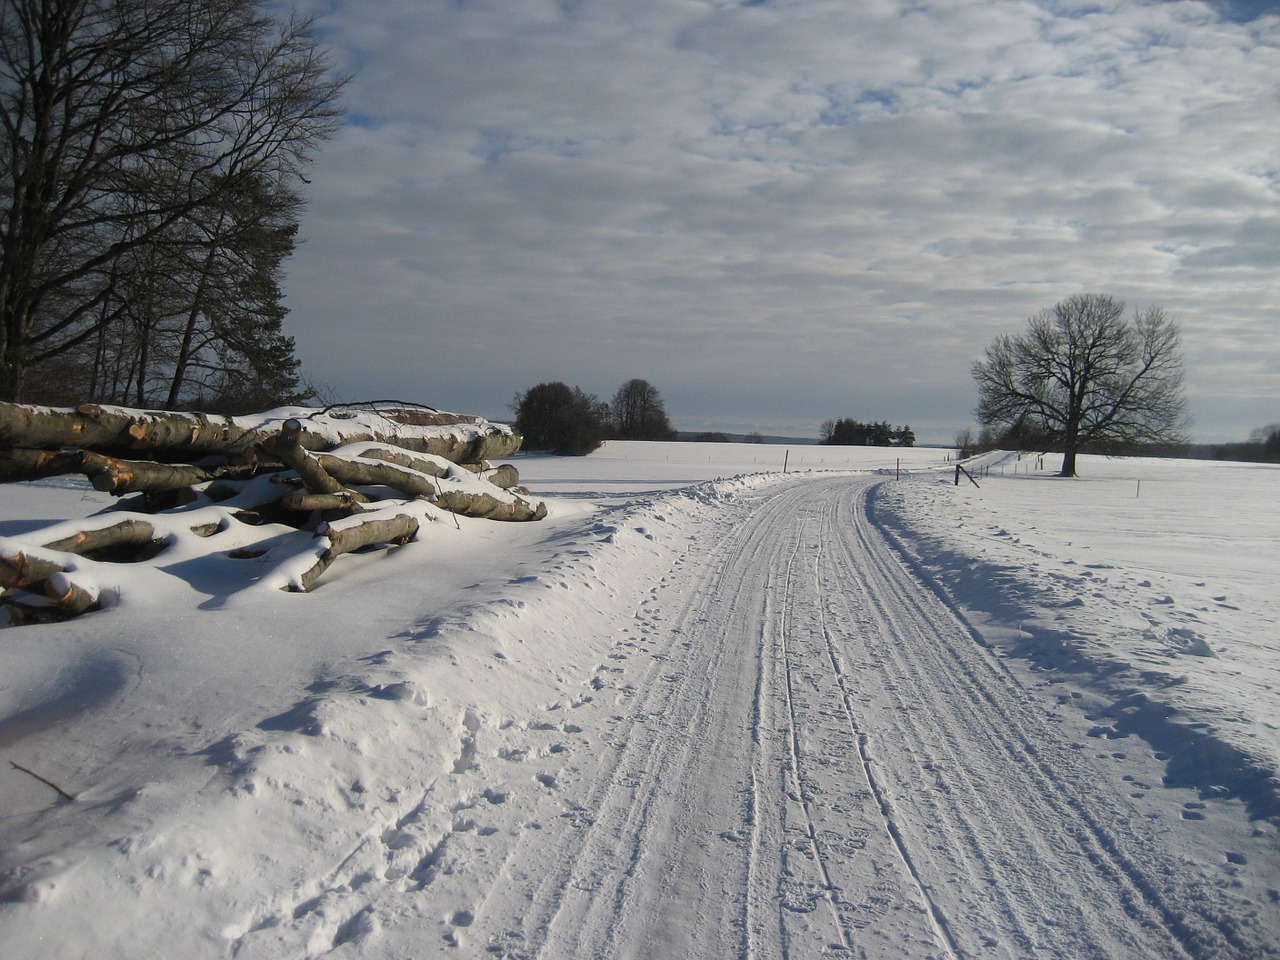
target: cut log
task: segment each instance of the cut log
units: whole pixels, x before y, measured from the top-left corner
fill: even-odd
[[[465,516],[504,521],[536,521],[546,516],[546,505],[539,503],[536,507],[512,493],[509,500],[499,498],[487,493],[465,490],[422,475],[413,469],[388,461],[349,460],[336,454],[316,454],[318,461],[331,476],[349,486],[387,486],[413,497],[424,497],[443,509]]]
[[[438,486],[433,478],[394,463],[383,461],[371,462],[354,460],[332,454],[316,454],[317,461],[329,475],[345,486],[386,486],[406,494],[410,498],[421,496],[429,497],[435,495]]]
[[[283,416],[266,413],[256,417],[227,417],[193,413],[154,411],[86,405],[73,409],[0,403],[0,448],[60,450],[67,447],[86,448],[117,455],[131,451],[176,451],[235,456],[275,435],[284,419],[298,419],[303,425],[298,441],[305,450],[327,450],[357,441],[378,441],[460,463],[509,457],[520,448],[521,437],[509,427],[472,417],[413,408],[329,408],[322,410],[294,408]]]
[[[45,596],[55,605],[70,616],[78,616],[99,602],[99,594],[96,587],[91,588],[73,582],[66,573],[60,572],[49,577],[45,583]]]
[[[153,525],[145,521],[134,519],[126,519],[112,525],[93,530],[80,531],[68,537],[45,544],[45,548],[63,552],[84,555],[100,549],[124,546],[140,546],[150,544],[156,539]]]
[[[361,548],[386,543],[404,544],[413,539],[418,531],[419,523],[415,517],[401,514],[390,516],[370,515],[340,526],[325,524],[316,533],[328,541],[328,545],[318,557],[314,565],[289,584],[287,589],[293,592],[307,592],[337,557]]]
[[[344,490],[343,484],[330,475],[318,461],[307,453],[299,443],[302,429],[299,420],[291,419],[283,424],[278,433],[270,442],[262,445],[262,449],[277,457],[286,465],[295,470],[308,490],[315,494],[339,494]]]
[[[258,440],[257,431],[225,417],[214,417],[193,413],[176,413],[101,407],[95,404],[86,404],[74,409],[41,407],[0,402],[0,445],[27,448],[89,447],[106,450],[144,450],[177,449],[224,453],[240,450]]]
[[[412,454],[403,450],[392,450],[374,447],[361,450],[358,454],[360,458],[378,460],[404,467],[437,478],[442,478],[448,475],[448,468],[436,462]]]
[[[70,474],[79,473],[78,451],[72,450],[53,451],[28,449],[10,449],[0,451],[0,482],[29,481]]]
[[[286,509],[301,512],[340,510],[351,513],[359,513],[363,511],[362,504],[369,502],[369,498],[357,491],[345,490],[341,493],[333,494],[290,493],[281,499],[281,503]]]
[[[515,496],[511,502],[498,499],[489,494],[446,488],[437,493],[432,502],[444,509],[464,516],[502,521],[535,521],[543,519],[547,512],[545,504],[540,502],[535,506]]]
[[[186,464],[166,464],[147,461],[127,461],[84,449],[77,456],[77,472],[87,477],[95,490],[117,496],[133,493],[163,493],[180,490],[224,476],[241,474],[244,468],[226,466],[211,468]]]
[[[85,476],[97,490],[119,496],[131,493],[160,493],[187,488],[216,478],[247,479],[264,468],[254,464],[203,466],[179,463],[171,464],[121,459],[90,450],[46,451],[22,448],[0,452],[0,482],[27,481],[62,475],[77,474]]]
[[[490,483],[502,489],[511,490],[519,485],[519,473],[517,468],[510,464],[502,464],[497,467],[482,472],[481,477]]]
[[[64,570],[63,564],[30,555],[24,550],[0,547],[0,586],[9,589],[19,589],[43,582],[51,576]]]

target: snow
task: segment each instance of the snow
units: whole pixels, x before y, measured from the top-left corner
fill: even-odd
[[[1280,688],[1280,633],[1274,603],[1280,561],[1280,467],[1265,465],[1131,458],[1090,458],[1074,481],[1055,477],[1056,459],[998,455],[987,458],[982,488],[940,480],[906,498],[888,494],[886,509],[903,528],[908,549],[994,642],[1052,674],[1063,688],[1076,684],[1115,702],[1128,695],[1130,702],[1098,718],[1094,736],[1114,737],[1118,728],[1152,739],[1187,736],[1189,726],[1204,742],[1177,762],[1170,774],[1194,786],[1220,793],[1245,793],[1258,815],[1280,816],[1280,795],[1272,775],[1280,763],[1280,732],[1275,723],[1276,690]]]
[[[551,512],[537,524],[467,520],[419,504],[421,531],[410,545],[339,558],[310,594],[287,593],[286,528],[228,525],[208,539],[189,531],[230,506],[202,504],[155,520],[170,546],[145,564],[83,564],[108,605],[73,621],[0,630],[0,918],[5,956],[691,956],[1258,956],[1280,950],[1280,891],[1275,573],[1280,567],[1279,472],[1269,466],[1082,457],[1078,481],[1053,478],[1054,461],[1000,454],[969,464],[981,486],[955,481],[945,450],[611,442],[589,458],[514,457],[523,481]],[[27,547],[50,541],[113,503],[76,481],[0,486],[0,536]],[[76,795],[70,803],[13,762]]]

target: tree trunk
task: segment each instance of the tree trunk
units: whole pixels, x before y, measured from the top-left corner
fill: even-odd
[[[79,472],[79,451],[71,450],[57,451],[18,449],[0,450],[0,482],[29,481]]]
[[[388,486],[412,497],[423,497],[445,510],[465,516],[506,521],[535,521],[546,517],[546,505],[540,502],[536,507],[514,493],[506,494],[510,499],[501,499],[487,493],[464,490],[447,483],[442,484],[411,469],[389,462],[372,463],[347,459],[331,454],[318,454],[318,461],[330,475],[348,486]]]
[[[219,213],[214,235],[209,238],[210,247],[202,265],[197,283],[193,292],[193,300],[187,315],[167,397],[166,408],[172,410],[177,408],[191,356],[197,321],[204,308],[205,296],[208,287],[210,274],[219,248],[215,237],[220,237],[228,213],[224,210]]]
[[[96,490],[118,496],[133,493],[163,493],[180,490],[221,478],[248,478],[260,469],[257,465],[243,466],[224,465],[216,467],[204,467],[187,464],[165,464],[148,461],[127,461],[88,451],[80,451],[75,455],[76,467],[72,472],[84,474]]]
[[[1077,451],[1072,447],[1068,447],[1065,451],[1059,476],[1066,478],[1074,478],[1076,475],[1076,465]]]

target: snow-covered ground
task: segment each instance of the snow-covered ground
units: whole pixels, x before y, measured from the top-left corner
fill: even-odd
[[[1076,479],[1065,481],[1053,475],[1061,459],[997,454],[979,459],[972,469],[986,468],[980,489],[963,480],[959,487],[947,479],[884,490],[882,517],[922,567],[955,600],[986,638],[1063,688],[1103,698],[1091,735],[1104,739],[1135,733],[1174,753],[1168,777],[1215,794],[1241,794],[1256,815],[1280,819],[1280,783],[1273,778],[1280,763],[1280,617],[1275,606],[1280,579],[1280,467],[1267,465],[1133,458],[1087,458]]]
[[[17,957],[606,956],[1134,956],[1251,957],[1280,952],[1280,866],[1276,838],[1280,635],[1273,606],[1280,559],[1280,470],[1261,466],[1085,457],[1078,481],[1053,479],[1054,461],[991,455],[977,482],[956,484],[944,451],[612,442],[587,459],[515,457],[525,482],[552,510],[542,523],[506,524],[437,515],[408,546],[339,559],[311,594],[284,593],[270,556],[237,560],[180,535],[152,562],[95,570],[113,604],[72,622],[0,630],[0,955]],[[110,506],[78,482],[0,486],[0,535],[36,544],[47,526]],[[31,772],[76,795],[66,802]]]

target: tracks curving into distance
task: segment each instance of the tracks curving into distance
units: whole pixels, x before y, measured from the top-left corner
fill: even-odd
[[[975,642],[966,625],[913,574],[867,515],[876,480],[836,476],[787,484],[727,512],[625,625],[628,682],[579,712],[601,726],[604,749],[572,759],[557,775],[559,815],[513,840],[470,924],[469,941],[496,956],[531,958],[1013,958],[1244,958],[1259,949],[1206,879],[1178,868],[1161,845],[1160,825],[1141,817],[995,655]]]

